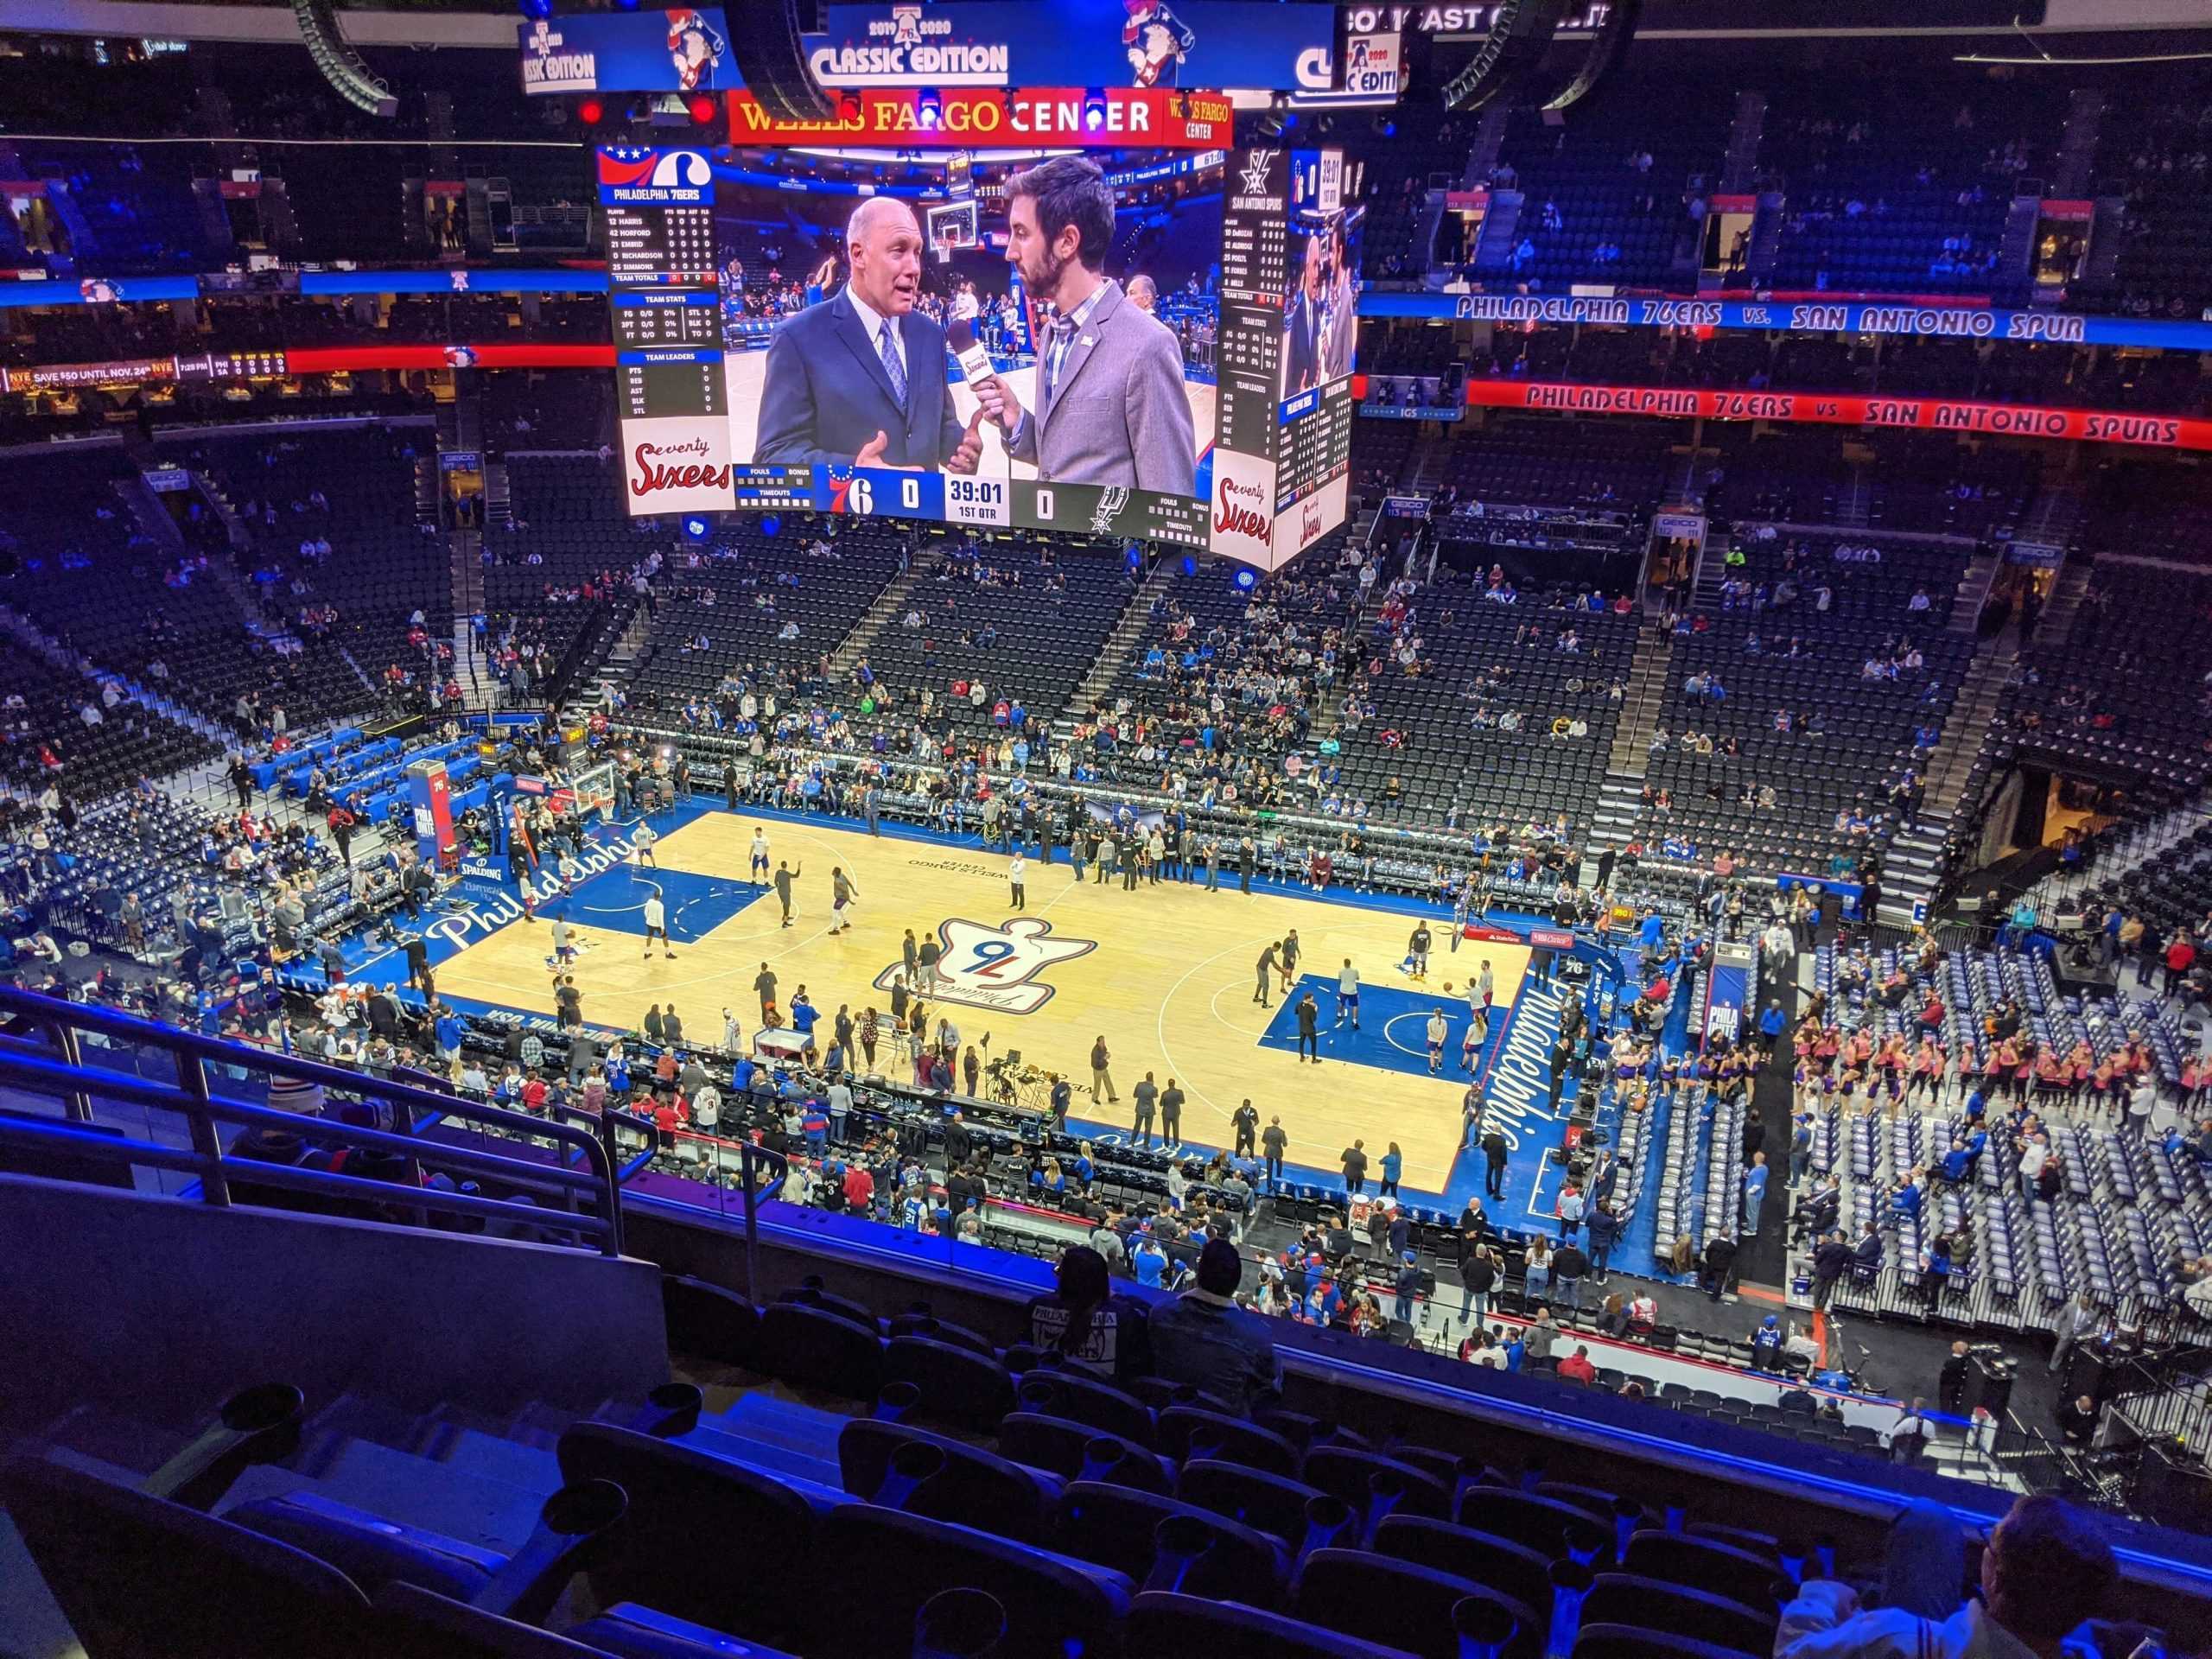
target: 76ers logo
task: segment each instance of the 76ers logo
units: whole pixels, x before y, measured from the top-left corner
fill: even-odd
[[[1037,982],[1037,976],[1046,968],[1095,950],[1096,941],[1052,938],[1052,924],[1042,919],[1018,917],[996,928],[957,918],[942,922],[938,930],[941,953],[934,989],[925,983],[915,988],[925,1001],[935,1000],[1006,1014],[1027,1014],[1039,1011],[1054,995],[1054,987]],[[887,990],[904,968],[894,963],[875,976],[874,987]]]

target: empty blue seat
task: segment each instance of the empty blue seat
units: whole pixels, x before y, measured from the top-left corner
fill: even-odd
[[[1158,1421],[1159,1446],[1165,1455],[1178,1461],[1194,1454],[1241,1464],[1294,1479],[1300,1472],[1300,1452],[1281,1435],[1243,1420],[1216,1412],[1178,1406],[1160,1412]]]
[[[1065,1368],[1041,1367],[1025,1371],[1015,1392],[1020,1408],[1090,1425],[1147,1447],[1156,1446],[1156,1422],[1153,1410],[1135,1395],[1094,1378]]]
[[[1206,1655],[1206,1659],[1404,1659],[1403,1652],[1280,1615],[1195,1596],[1149,1591],[1136,1597],[1123,1625],[1124,1649],[1133,1653]]]
[[[797,1646],[806,1630],[784,1586],[815,1567],[815,1512],[805,1497],[768,1474],[696,1447],[604,1422],[579,1422],[563,1431],[557,1453],[564,1481],[612,1480],[631,1496],[626,1544],[618,1558],[594,1569],[589,1577],[599,1604],[634,1601],[715,1629],[747,1631],[783,1646]],[[702,1551],[718,1558],[741,1555],[750,1565],[745,1573],[702,1573],[697,1570]]]
[[[1085,1425],[1034,1413],[1010,1413],[998,1427],[998,1448],[1001,1455],[1017,1463],[1047,1471],[1065,1479],[1103,1482],[1162,1494],[1173,1492],[1174,1471],[1159,1455],[1135,1443]]]
[[[1172,1497],[1090,1481],[1071,1484],[1061,1500],[1052,1543],[1064,1554],[1121,1571],[1140,1584],[1264,1607],[1278,1606],[1288,1571],[1288,1554],[1282,1543],[1263,1533]]]
[[[1550,1624],[1528,1605],[1443,1570],[1361,1550],[1332,1548],[1313,1551],[1300,1562],[1293,1588],[1292,1610],[1297,1618],[1349,1634],[1358,1633],[1407,1651],[1450,1659],[1460,1651],[1453,1611],[1471,1601],[1485,1605],[1511,1626],[1501,1646],[1508,1659],[1542,1659]]]
[[[25,1456],[0,1471],[0,1497],[53,1596],[87,1652],[105,1659],[278,1659],[302,1654],[371,1655],[368,1598],[338,1569],[288,1544],[230,1522],[41,1458]]]
[[[1014,1407],[1014,1381],[995,1358],[984,1357],[966,1347],[922,1335],[893,1336],[884,1347],[884,1372],[889,1380],[911,1383],[918,1390],[918,1415],[980,1432],[990,1432]]]
[[[1049,1535],[1052,1512],[1059,1497],[1061,1484],[1052,1476],[913,1426],[858,1419],[847,1424],[839,1434],[838,1454],[842,1480],[847,1492],[871,1502],[950,1522],[987,1528],[1014,1538],[1041,1542]]]
[[[1135,1592],[1133,1584],[1120,1573],[1017,1542],[995,1534],[868,1504],[850,1504],[827,1516],[822,1529],[823,1560],[865,1565],[865,1585],[845,1595],[811,1594],[805,1586],[785,1584],[781,1591],[817,1610],[817,1639],[804,1651],[814,1659],[910,1659],[916,1614],[939,1591],[953,1586],[980,1589],[998,1599],[1007,1619],[1002,1650],[1010,1655],[1085,1655],[1106,1644]]]
[[[1584,1624],[1630,1625],[1710,1642],[1722,1647],[1758,1654],[1771,1650],[1779,1613],[1770,1602],[1764,1612],[1737,1599],[1625,1572],[1597,1574],[1580,1614]]]
[[[882,1345],[880,1339],[843,1316],[815,1306],[781,1302],[769,1306],[761,1314],[759,1344],[760,1367],[772,1376],[847,1398],[873,1402],[884,1382]]]
[[[1302,1483],[1236,1464],[1199,1459],[1184,1464],[1177,1493],[1183,1500],[1274,1536],[1295,1547],[1306,1536],[1308,1505],[1326,1495]]]

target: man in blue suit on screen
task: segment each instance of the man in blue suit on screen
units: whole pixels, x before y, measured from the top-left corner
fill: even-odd
[[[954,416],[947,379],[944,329],[917,311],[925,245],[916,216],[904,201],[878,195],[863,202],[849,220],[847,237],[850,276],[847,286],[827,302],[796,314],[781,325],[772,341],[766,366],[754,461],[761,464],[852,466],[974,474],[981,448],[977,418],[964,429]]]

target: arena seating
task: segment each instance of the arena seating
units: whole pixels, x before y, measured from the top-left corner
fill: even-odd
[[[2117,1103],[2087,1088],[2034,1086],[2030,1104],[2066,1163],[2066,1178],[2051,1204],[2032,1201],[2018,1191],[2016,1149],[1996,1133],[1964,1184],[1933,1182],[1918,1218],[1897,1216],[1889,1196],[1914,1171],[1936,1166],[1955,1136],[1972,1132],[1959,1106],[1979,1075],[1944,1085],[1927,1114],[1910,1109],[1889,1122],[1855,1114],[1847,1123],[1852,1146],[1815,1162],[1840,1174],[1853,1212],[1895,1233],[1880,1277],[1848,1287],[1844,1305],[1892,1313],[1924,1306],[1917,1257],[1933,1228],[1971,1236],[1974,1249],[1950,1275],[1936,1317],[2035,1329],[2083,1290],[2133,1327],[2165,1329],[2183,1315],[2177,1267],[2206,1253],[2205,1171],[2192,1155],[2177,1155],[2161,1141],[2118,1133]],[[2190,1047],[2172,1013],[2148,996],[2085,997],[2061,993],[2046,957],[2012,950],[1955,952],[1928,976],[1901,950],[1822,946],[1815,957],[1815,987],[1830,996],[1845,1028],[1917,1040],[1916,1008],[1930,989],[1946,1004],[1942,1040],[1954,1056],[1985,1050],[1983,1023],[2002,1001],[2018,1002],[2024,1014],[2023,1034],[2062,1058],[2084,1046],[2093,1063],[2105,1062],[2135,1034],[2148,1044],[2155,1071],[2171,1088]],[[2208,893],[2206,847],[2183,850],[2161,882],[2130,882],[2126,902],[2171,924],[2201,915]],[[1911,989],[1892,1004],[1872,993],[1898,973]]]
[[[1359,683],[1361,718],[1342,738],[1341,780],[1323,786],[1357,817],[1363,804],[1380,823],[1493,823],[1555,826],[1573,844],[1589,830],[1621,705],[1611,687],[1626,680],[1636,636],[1636,620],[1568,603],[1585,595],[1573,590],[1524,594],[1515,604],[1493,603],[1482,578],[1454,575],[1417,593],[1412,632],[1422,639],[1421,673],[1406,674],[1385,642],[1366,642],[1367,669]],[[1579,718],[1587,726],[1586,736],[1566,737],[1564,725]]]
[[[276,443],[257,436],[206,441],[188,453],[219,476],[232,508],[250,528],[257,564],[282,571],[286,584],[305,582],[308,599],[326,601],[339,609],[334,639],[372,677],[392,665],[419,666],[422,649],[408,641],[417,612],[430,638],[451,639],[450,556],[442,538],[426,532],[415,514],[415,461],[433,445],[428,429],[295,429]],[[297,550],[308,539],[330,543],[330,555],[302,560]]]
[[[996,702],[1020,703],[1028,720],[1048,723],[1060,715],[1132,599],[1133,577],[1119,560],[1091,550],[1054,550],[1048,558],[1013,557],[993,547],[972,556],[957,547],[910,585],[897,614],[887,620],[867,656],[884,693],[883,716],[894,720],[927,695],[931,709],[969,737],[994,728]]]
[[[125,692],[113,707],[106,706],[104,684],[91,678],[68,679],[11,639],[0,638],[0,779],[34,797],[51,780],[70,798],[83,804],[132,786],[143,778],[159,777],[205,760],[219,750],[211,740],[143,707]],[[85,721],[86,709],[101,715],[96,723]],[[45,764],[49,751],[59,766]]]
[[[1510,180],[1523,198],[1515,233],[1529,245],[1529,257],[1514,259],[1513,276],[1548,291],[1563,291],[1575,283],[1613,283],[1637,288],[1671,288],[1677,253],[1693,246],[1702,226],[1685,212],[1693,175],[1711,175],[1725,149],[1730,100],[1723,86],[1689,81],[1669,88],[1667,119],[1654,121],[1649,105],[1616,97],[1595,102],[1583,119],[1554,125],[1535,111],[1516,111],[1499,155],[1506,169],[1493,177]]]
[[[1288,569],[1262,580],[1248,592],[1234,588],[1221,564],[1205,561],[1186,572],[1173,565],[1120,671],[1084,723],[1093,725],[1133,716],[1145,724],[1141,740],[1093,746],[1103,775],[1150,785],[1169,769],[1203,775],[1211,766],[1235,766],[1251,784],[1247,762],[1272,766],[1289,747],[1302,747],[1319,702],[1340,684],[1344,665],[1354,653],[1343,637],[1358,613],[1356,552],[1346,565],[1340,536],[1307,551]],[[1217,728],[1222,734],[1211,756],[1205,749],[1204,734]],[[1159,754],[1150,762],[1126,753],[1141,746]]]
[[[2202,688],[2212,664],[2202,621],[2212,604],[2212,573],[2101,559],[2094,565],[2089,588],[2063,639],[2040,641],[2014,671],[2005,693],[2006,722],[1993,739],[2012,747],[2054,752],[2099,768],[2117,768],[2160,791],[2200,788],[2212,764],[2206,745]],[[2146,615],[2195,619],[2196,626],[2169,629],[2144,627]]]
[[[808,1286],[758,1307],[695,1280],[665,1284],[671,1347],[717,1381],[710,1394],[683,1384],[581,1414],[531,1401],[505,1421],[451,1404],[419,1415],[359,1396],[307,1404],[269,1389],[270,1427],[182,1498],[148,1493],[181,1437],[164,1425],[89,1413],[55,1427],[53,1452],[10,1469],[4,1494],[59,1601],[105,1635],[157,1614],[175,1653],[292,1651],[311,1632],[321,1651],[686,1654],[730,1650],[729,1637],[812,1655],[903,1656],[952,1589],[985,1592],[1011,1652],[1096,1652],[1207,1632],[1208,1644],[1235,1653],[1352,1656],[1453,1651],[1465,1637],[1518,1659],[1558,1646],[1582,1653],[1763,1654],[1797,1576],[1824,1567],[1809,1540],[1758,1534],[1710,1503],[1668,1508],[1596,1485],[1537,1479],[1407,1437],[1380,1441],[1282,1409],[1249,1419],[1194,1389],[1136,1394],[907,1313],[889,1317]],[[822,1557],[871,1561],[865,1599],[789,1593]],[[744,1550],[753,1571],[702,1574],[683,1564],[697,1548]],[[591,1617],[554,1613],[577,1574],[589,1580]],[[627,1548],[595,1548],[590,1536],[619,1515]],[[833,1395],[870,1402],[880,1379],[887,1405],[870,1419]]]
[[[1524,418],[1456,431],[1445,463],[1444,482],[1463,500],[1496,500],[1540,505],[1599,506],[1637,510],[1655,502],[1663,488],[1666,450],[1674,435],[1664,423],[1617,421],[1566,423]]]
[[[1723,612],[1705,632],[1679,626],[1649,762],[1645,826],[1651,838],[1679,837],[1708,852],[1726,848],[1764,868],[1814,871],[1885,836],[1908,809],[1893,792],[1928,742],[1916,734],[1939,734],[1972,654],[1972,639],[1945,628],[1962,560],[1955,548],[1885,540],[1877,563],[1843,556],[1859,550],[1840,536],[1738,542],[1747,556],[1735,579],[1759,594],[1760,608]],[[1925,610],[1909,609],[1916,594],[1927,597]]]
[[[643,711],[709,700],[730,677],[756,682],[764,691],[785,677],[818,680],[822,664],[844,640],[897,570],[902,537],[897,531],[873,524],[831,526],[836,534],[798,533],[769,537],[757,521],[735,520],[719,532],[713,549],[686,552],[653,616],[652,631],[632,668],[629,696]]]

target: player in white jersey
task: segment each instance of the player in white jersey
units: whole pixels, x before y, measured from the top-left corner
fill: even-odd
[[[762,827],[756,826],[750,849],[750,875],[753,881],[763,884],[768,883],[771,861],[768,840]]]
[[[1344,958],[1340,970],[1335,1020],[1335,1025],[1341,1026],[1348,1020],[1356,1033],[1358,1029],[1360,975],[1350,958]]]

